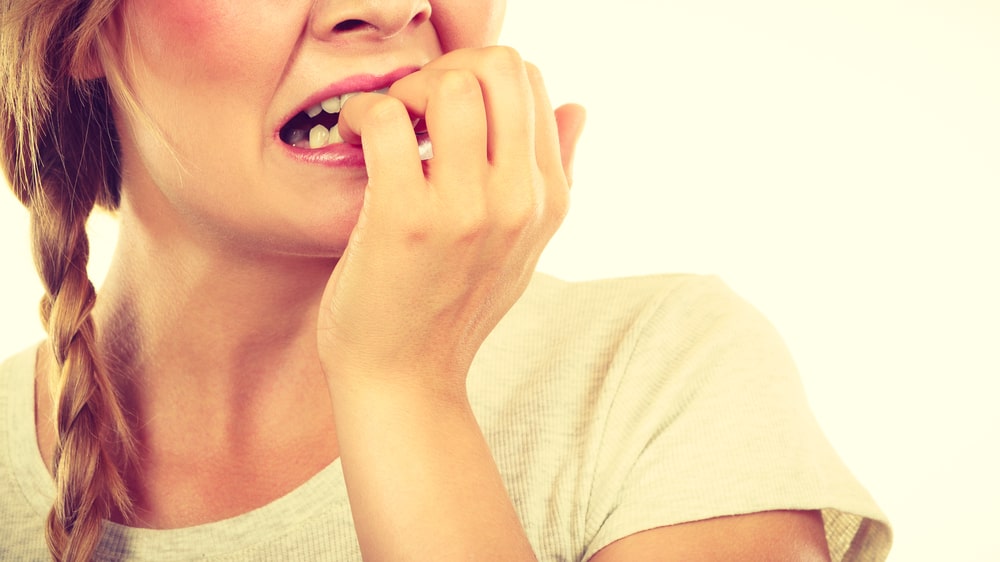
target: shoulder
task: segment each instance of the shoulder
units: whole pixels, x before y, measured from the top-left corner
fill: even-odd
[[[495,384],[523,390],[521,382],[559,387],[568,400],[573,387],[588,393],[591,405],[612,408],[615,402],[629,401],[637,395],[645,395],[651,387],[701,385],[707,375],[732,376],[744,367],[768,361],[771,373],[787,375],[794,371],[781,338],[762,315],[715,276],[687,274],[654,275],[573,282],[537,273],[525,293],[498,325],[477,356],[476,372],[489,371],[488,379]],[[726,362],[729,367],[721,368],[719,362]]]
[[[622,336],[638,337],[642,331],[661,329],[664,319],[677,330],[698,330],[700,326],[727,316],[744,316],[755,311],[716,276],[688,274],[668,274],[579,281],[567,281],[543,274],[536,274],[528,288],[500,326],[501,330],[519,332],[532,327],[545,327],[547,334],[554,336],[571,333],[576,337],[595,336],[601,337]]]
[[[590,310],[595,308],[613,310],[625,313],[670,299],[677,304],[704,296],[734,296],[732,292],[718,276],[683,273],[597,279],[580,281],[567,281],[542,273],[536,273],[519,303],[520,307],[535,308],[568,303],[587,305]]]
[[[673,362],[669,359],[685,347],[698,346],[709,330],[704,327],[738,306],[738,299],[717,277],[694,275],[658,275],[573,282],[537,273],[524,294],[499,324],[481,348],[474,365],[473,383],[487,381],[491,398],[512,392],[512,398],[530,393],[545,393],[558,390],[561,399],[567,401],[585,401],[591,405],[588,416],[610,409],[619,389],[626,379],[638,377],[651,382],[671,376]]]
[[[40,459],[34,429],[34,381],[36,345],[0,361],[0,559],[41,560],[48,556],[44,538],[44,516],[51,503],[51,480]]]
[[[783,340],[766,317],[714,275],[670,274],[570,282],[538,273],[523,296],[499,325],[490,344],[508,351],[517,350],[530,356],[560,357],[570,355],[577,359],[584,355],[606,365],[605,374],[664,380],[681,375],[680,369],[697,361],[699,369],[687,373],[698,375],[716,374],[730,376],[743,368],[766,363],[771,374],[789,376],[796,372]],[[722,361],[727,363],[727,368],[717,368]]]
[[[496,380],[515,381],[511,404],[535,400],[552,411],[579,413],[569,431],[589,431],[584,445],[566,451],[586,451],[588,494],[584,528],[588,556],[622,539],[597,560],[663,559],[630,555],[670,543],[729,535],[741,529],[753,529],[748,536],[779,537],[792,527],[805,538],[821,536],[825,522],[831,560],[883,559],[891,539],[884,515],[852,476],[826,440],[809,407],[794,360],[780,335],[766,317],[717,277],[698,275],[661,275],[574,283],[539,275],[498,332],[497,347],[488,351]],[[767,540],[747,540],[739,548],[767,548]],[[762,554],[759,558],[735,556],[735,559],[810,560],[804,557],[780,558]]]
[[[0,397],[6,397],[9,393],[14,391],[16,386],[22,386],[25,381],[34,380],[36,360],[38,346],[34,345],[5,358],[0,359]]]

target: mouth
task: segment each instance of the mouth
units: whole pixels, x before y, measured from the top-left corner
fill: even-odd
[[[355,91],[329,97],[302,110],[295,115],[284,125],[279,129],[279,137],[282,142],[296,148],[317,150],[330,145],[344,142],[340,134],[338,124],[341,107],[349,98],[362,93],[372,92],[385,94],[388,90],[388,86],[380,89]]]
[[[329,146],[344,143],[339,131],[338,123],[341,108],[348,99],[361,93],[386,93],[392,84],[406,76],[420,69],[418,65],[402,67],[383,75],[363,74],[350,76],[331,84],[305,99],[294,114],[287,117],[287,121],[279,128],[277,136],[283,144],[305,151],[317,151]]]

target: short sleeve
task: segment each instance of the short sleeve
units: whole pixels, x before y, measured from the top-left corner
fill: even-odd
[[[773,326],[754,308],[731,291],[718,277],[695,277],[660,295],[652,305],[618,382],[602,436],[586,516],[587,559],[612,541],[655,527],[716,517],[774,510],[822,510],[832,561],[884,561],[892,539],[886,519],[866,490],[855,479],[828,442],[812,414],[792,358]]]

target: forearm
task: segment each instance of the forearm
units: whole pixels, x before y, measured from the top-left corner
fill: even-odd
[[[338,124],[344,142],[362,145],[368,180],[357,224],[331,276],[320,309],[318,332],[321,361],[329,380],[343,468],[362,552],[366,560],[531,560],[535,558],[464,392],[465,375],[478,349],[528,285],[539,256],[564,217],[569,202],[569,168],[584,115],[578,106],[554,113],[539,72],[508,47],[452,50],[394,83],[385,94],[358,94],[342,106]],[[412,117],[421,117],[433,142],[434,158],[421,161]]]
[[[490,451],[463,392],[445,398],[438,392],[393,384],[371,383],[333,386],[332,392],[341,458],[361,550],[365,561],[438,560],[536,560],[511,502]]]

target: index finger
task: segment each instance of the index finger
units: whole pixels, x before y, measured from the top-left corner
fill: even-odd
[[[370,186],[403,185],[419,182],[422,186],[424,182],[423,168],[419,158],[417,140],[414,134],[409,113],[401,101],[390,96],[379,94],[360,94],[349,99],[342,107],[338,123],[342,137],[345,142],[362,145]]]

